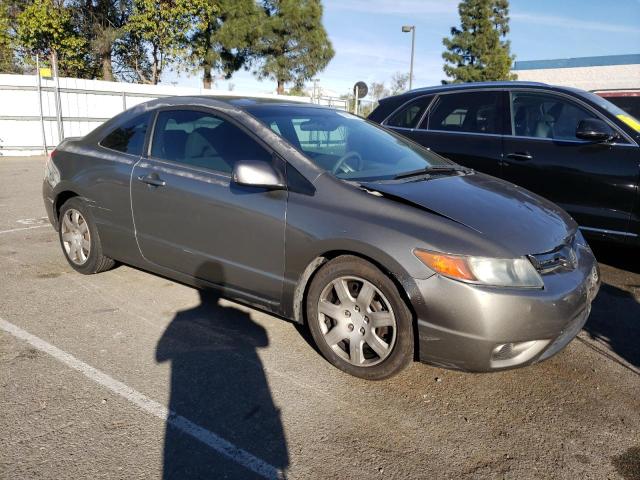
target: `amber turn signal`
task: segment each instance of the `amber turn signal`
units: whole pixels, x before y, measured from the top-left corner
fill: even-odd
[[[423,250],[415,249],[414,253],[426,266],[440,274],[457,279],[471,281],[475,281],[476,278],[470,270],[464,257],[439,253],[434,253]]]

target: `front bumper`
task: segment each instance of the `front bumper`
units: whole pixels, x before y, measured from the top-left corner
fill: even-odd
[[[570,271],[560,271],[544,275],[544,289],[538,290],[495,288],[467,284],[436,275],[425,280],[416,280],[420,298],[412,302],[418,318],[419,356],[421,361],[443,367],[468,371],[490,371],[523,366],[547,359],[561,350],[575,337],[587,320],[593,299],[597,293],[600,282],[598,266],[590,250],[584,245],[577,249],[577,267]]]

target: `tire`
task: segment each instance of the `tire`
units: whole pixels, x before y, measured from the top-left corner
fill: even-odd
[[[116,264],[113,259],[104,256],[98,230],[92,215],[85,202],[79,197],[72,197],[61,206],[58,224],[58,229],[60,244],[66,259],[71,267],[80,273],[88,275],[105,271],[111,269]]]
[[[313,277],[306,299],[306,310],[309,329],[318,349],[329,362],[346,373],[369,380],[381,380],[397,374],[412,362],[414,345],[413,320],[411,313],[392,280],[374,265],[355,256],[341,256],[330,261],[321,267]]]

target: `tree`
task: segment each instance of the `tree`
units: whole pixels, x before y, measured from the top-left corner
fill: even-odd
[[[387,90],[384,82],[372,82],[369,89],[369,93],[372,98],[377,102],[381,99],[389,95],[388,89]]]
[[[409,78],[409,74],[407,73],[396,72],[391,78],[390,93],[392,95],[396,95],[405,92],[408,88]]]
[[[182,49],[186,33],[192,25],[196,15],[206,6],[207,0],[133,0],[133,7],[126,26],[126,34],[123,41],[119,46],[118,52],[124,57],[126,64],[140,82],[150,84],[158,84],[165,66],[172,63],[178,63],[186,61]],[[150,58],[146,58],[145,52],[149,52]]]
[[[0,0],[0,73],[21,73],[21,68],[15,53],[15,37],[14,24],[13,20],[15,16],[12,8],[6,0]]]
[[[88,40],[78,31],[72,9],[63,4],[63,0],[35,0],[27,6],[17,15],[17,29],[16,36],[19,44],[27,57],[38,55],[52,60],[55,55],[58,59],[58,68],[61,75],[73,76],[81,78],[93,78],[93,70],[89,56]]]
[[[206,2],[195,16],[195,22],[191,31],[185,38],[190,62],[193,68],[203,71],[203,88],[211,88],[214,72],[219,72],[224,78],[229,79],[234,72],[238,70],[249,60],[260,34],[262,22],[263,13],[254,0],[218,0],[214,2]]]
[[[504,39],[509,31],[508,18],[509,5],[508,0],[462,0],[458,7],[461,23],[460,28],[451,27],[451,38],[443,38],[443,43],[447,50],[441,55],[445,61],[444,70],[453,83],[480,81],[508,80],[517,78],[509,72],[515,56],[510,55],[510,42]],[[450,83],[447,79],[442,83]]]
[[[320,0],[263,0],[263,6],[266,16],[262,37],[258,51],[260,62],[257,74],[260,78],[271,78],[277,82],[277,92],[282,95],[286,83],[292,83],[299,88],[308,80],[325,68],[335,53],[322,24],[322,8]]]
[[[131,9],[131,0],[73,0],[69,3],[76,9],[82,31],[88,40],[90,45],[91,54],[96,65],[98,77],[110,81],[114,81],[113,66],[113,58],[115,42],[125,34],[124,27]]]

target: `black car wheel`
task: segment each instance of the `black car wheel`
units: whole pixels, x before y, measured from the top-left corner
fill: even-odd
[[[315,275],[309,288],[306,304],[307,319],[310,331],[319,350],[331,364],[352,375],[371,380],[380,380],[396,374],[408,365],[413,359],[413,334],[412,315],[391,279],[372,264],[354,256],[341,256],[323,265]]]
[[[115,261],[103,255],[99,234],[92,216],[84,201],[78,197],[73,197],[64,203],[60,210],[59,225],[59,237],[62,248],[68,263],[77,271],[84,274],[98,273],[113,268]]]

